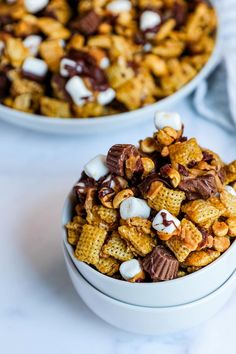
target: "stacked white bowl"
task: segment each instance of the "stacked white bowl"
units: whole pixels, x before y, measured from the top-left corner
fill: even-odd
[[[236,259],[235,255],[236,249],[236,242],[220,257],[210,265],[194,273],[184,277],[164,282],[152,283],[131,283],[109,277],[100,273],[88,265],[77,260],[74,256],[74,252],[72,247],[67,241],[67,234],[65,228],[65,224],[71,220],[73,216],[73,209],[75,201],[71,192],[65,203],[62,219],[62,225],[63,247],[65,259],[70,276],[75,288],[88,307],[100,317],[111,324],[124,330],[144,334],[154,335],[171,333],[187,329],[197,325],[213,316],[228,300],[236,286]]]

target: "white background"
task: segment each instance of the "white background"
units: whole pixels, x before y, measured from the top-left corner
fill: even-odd
[[[152,134],[153,127],[151,116],[150,123],[102,136],[78,137],[70,137],[40,134],[11,126],[0,122],[0,216],[1,220],[0,251],[0,354],[69,354],[73,353],[84,354],[211,354],[236,354],[235,329],[236,307],[236,292],[224,309],[209,322],[187,332],[165,337],[152,337],[129,334],[112,327],[95,316],[82,302],[73,288],[66,271],[61,250],[60,229],[60,218],[62,206],[66,195],[79,176],[84,163],[98,153],[105,153],[112,144],[119,143],[136,143],[139,139]],[[210,148],[221,154],[227,162],[236,158],[236,133],[229,134],[198,117],[191,107],[190,101],[186,100],[174,108],[181,113],[186,126],[185,133],[189,136],[196,136],[202,145]]]

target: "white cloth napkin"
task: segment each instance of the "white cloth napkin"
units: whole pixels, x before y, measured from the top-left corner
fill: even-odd
[[[220,26],[220,38],[222,49],[222,55],[221,62],[207,80],[203,81],[196,90],[193,97],[193,103],[195,108],[200,115],[206,119],[211,120],[225,129],[231,130],[236,127],[236,0],[213,0],[214,3],[218,11]]]

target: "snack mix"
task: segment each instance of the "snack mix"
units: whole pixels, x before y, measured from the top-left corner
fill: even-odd
[[[134,110],[157,101],[172,94],[194,78],[208,60],[214,48],[217,23],[215,11],[207,0],[64,0],[0,0],[0,103],[20,111],[39,114],[46,116],[67,118],[74,117],[94,117],[119,113]]]
[[[111,147],[107,155],[99,155],[87,163],[81,176],[74,188],[74,192],[76,200],[73,219],[67,224],[68,242],[75,248],[75,256],[78,260],[88,263],[103,274],[131,282],[163,281],[181,277],[198,270],[214,261],[228,249],[236,236],[236,161],[225,165],[217,154],[198,145],[195,138],[187,139],[183,134],[183,124],[178,113],[157,112],[155,116],[156,131],[153,136],[140,141],[139,147],[129,144],[116,144]]]

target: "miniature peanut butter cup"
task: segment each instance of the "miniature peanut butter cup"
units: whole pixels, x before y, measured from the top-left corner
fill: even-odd
[[[108,152],[106,163],[110,171],[120,176],[125,176],[125,163],[126,159],[132,155],[134,156],[138,156],[139,154],[137,149],[134,145],[130,144],[117,144],[112,146]]]
[[[163,246],[156,246],[153,251],[145,257],[142,263],[143,265],[144,270],[148,273],[153,281],[159,281],[170,280],[176,278],[179,266],[179,263],[177,259]]]

